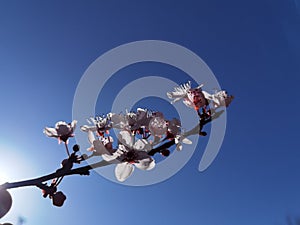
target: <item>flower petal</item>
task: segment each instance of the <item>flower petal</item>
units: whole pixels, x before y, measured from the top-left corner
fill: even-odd
[[[95,137],[93,132],[89,130],[88,133],[88,140],[92,145],[95,140]]]
[[[182,143],[187,144],[192,144],[192,141],[187,138],[183,138],[182,141]]]
[[[110,161],[117,159],[117,160],[118,162],[119,163],[120,163],[120,159],[125,158],[124,157],[124,152],[120,146],[122,146],[123,145],[119,145],[119,148],[114,152],[111,154],[105,154],[101,155],[103,159],[104,160],[109,162]],[[116,158],[120,158],[118,159]]]
[[[90,131],[94,132],[98,131],[97,130],[96,126],[92,126],[84,125],[80,127],[81,131],[86,132]]]
[[[179,151],[183,150],[182,149],[182,144],[179,142],[176,146],[176,150]]]
[[[77,123],[77,120],[73,120],[71,123],[71,129],[74,131],[76,127]]]
[[[193,108],[194,106],[192,102],[188,99],[184,99],[183,102],[187,107]]]
[[[111,113],[107,115],[109,116],[108,117],[111,121],[113,129],[114,128],[119,129],[123,129],[128,126],[128,121],[126,121],[125,117],[123,115]]]
[[[131,148],[133,145],[134,140],[134,136],[129,133],[131,132],[125,131],[120,131],[118,139],[119,139],[120,143],[124,144],[122,145],[126,145],[126,146]]]
[[[126,180],[132,173],[134,171],[134,167],[133,165],[126,162],[127,163],[121,163],[116,165],[115,171],[115,175],[118,181],[122,182]]]
[[[134,164],[138,169],[145,170],[150,170],[154,168],[155,167],[155,163],[154,158],[153,160],[150,156],[149,158],[144,158],[146,159],[139,160],[139,162]]]
[[[58,129],[59,129],[60,126],[67,126],[69,125],[65,122],[63,121],[59,121],[55,124],[55,128]]]
[[[133,147],[135,150],[140,151],[147,151],[147,152],[151,150],[152,148],[151,144],[146,140],[144,139],[140,139],[136,141]]]
[[[44,134],[49,137],[58,137],[58,136],[57,132],[55,128],[50,128],[46,127],[43,131]]]

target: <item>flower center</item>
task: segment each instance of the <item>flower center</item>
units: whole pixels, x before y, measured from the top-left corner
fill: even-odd
[[[131,150],[127,152],[125,156],[125,159],[124,160],[131,163],[134,162],[137,156],[134,150]]]

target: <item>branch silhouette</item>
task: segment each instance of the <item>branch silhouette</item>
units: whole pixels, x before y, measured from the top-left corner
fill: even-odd
[[[53,173],[47,175],[32,179],[16,182],[8,182],[1,185],[0,184],[0,189],[9,189],[22,187],[29,186],[38,186],[42,183],[50,180],[64,176],[75,175],[88,175],[90,174],[90,170],[105,166],[110,164],[112,164],[108,162],[103,160],[102,161],[89,165],[73,169],[68,170],[60,169]]]

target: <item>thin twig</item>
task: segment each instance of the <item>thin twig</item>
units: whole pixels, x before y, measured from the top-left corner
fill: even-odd
[[[57,182],[56,180],[55,187],[56,185],[56,187],[60,184],[64,177],[64,176],[61,177],[59,177]]]
[[[70,155],[67,143],[65,141],[65,145],[68,156],[70,157]]]

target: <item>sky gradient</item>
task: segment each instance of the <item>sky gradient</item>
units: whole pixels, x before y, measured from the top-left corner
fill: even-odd
[[[0,175],[2,180],[14,181],[36,177],[55,171],[65,156],[64,146],[58,145],[56,140],[45,137],[42,131],[45,126],[53,126],[59,120],[71,121],[73,99],[78,84],[85,71],[99,56],[120,45],[139,40],[161,40],[175,43],[193,51],[208,65],[215,75],[220,85],[236,98],[227,110],[226,134],[219,154],[210,167],[200,174],[198,166],[209,137],[201,137],[190,161],[175,175],[163,182],[154,185],[139,187],[126,186],[112,182],[93,172],[89,177],[71,176],[63,180],[60,189],[68,196],[63,208],[54,207],[49,199],[44,199],[38,188],[30,187],[10,190],[13,200],[13,205],[9,213],[1,219],[0,223],[9,222],[16,224],[20,215],[31,225],[96,224],[117,225],[123,224],[224,225],[284,225],[287,216],[300,217],[300,184],[299,111],[300,53],[300,4],[299,0],[207,1],[93,1],[14,1],[2,0],[0,4],[0,119],[0,150],[1,154]],[[123,86],[136,79],[153,74],[170,79],[179,84],[189,80],[189,76],[176,68],[159,63],[147,62],[128,66],[114,74],[103,89],[96,106],[97,114],[108,113],[112,101]],[[153,98],[141,100],[137,105],[152,108],[165,112],[169,116],[175,115],[174,108],[164,101]],[[135,87],[142,91],[144,87]]]

